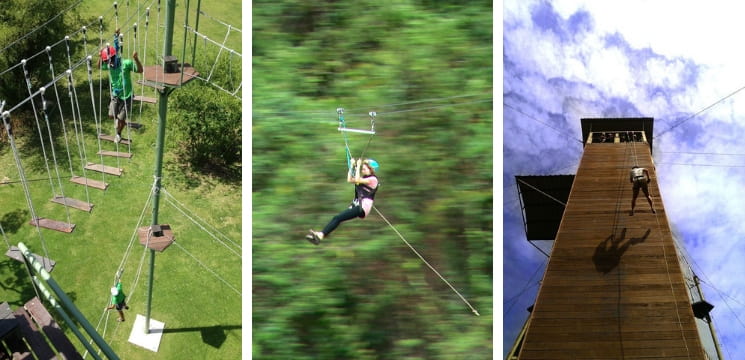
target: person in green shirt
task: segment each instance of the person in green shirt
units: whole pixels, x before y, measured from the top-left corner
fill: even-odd
[[[123,292],[121,282],[117,282],[116,286],[115,286],[110,289],[112,297],[111,298],[111,305],[106,308],[108,310],[114,309],[115,307],[118,312],[120,318],[116,320],[120,322],[125,322],[123,310],[125,309],[129,310],[129,306],[126,303],[125,299],[126,297]]]
[[[98,63],[103,69],[108,69],[110,77],[111,97],[108,114],[111,119],[115,118],[115,125],[116,131],[115,142],[118,143],[121,139],[121,132],[125,125],[128,114],[131,112],[133,99],[133,88],[131,76],[131,72],[139,73],[143,73],[143,67],[139,59],[136,50],[132,55],[132,59],[125,59],[121,57],[122,51],[121,41],[122,41],[119,29],[117,29],[114,35],[114,47],[108,45],[100,51]]]

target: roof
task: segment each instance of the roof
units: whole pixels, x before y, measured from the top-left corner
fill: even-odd
[[[549,175],[547,176],[516,176],[516,181],[518,185],[523,212],[524,221],[528,240],[554,240],[558,231],[562,218],[565,206],[558,202],[567,203],[575,175]]]
[[[631,131],[643,131],[650,146],[650,152],[652,151],[653,131],[653,127],[654,119],[649,117],[640,117],[636,118],[581,118],[582,136],[583,142],[586,141],[590,132],[600,132]]]

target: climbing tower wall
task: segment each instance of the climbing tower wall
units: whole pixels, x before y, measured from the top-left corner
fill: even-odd
[[[686,286],[661,197],[649,144],[645,142],[620,142],[587,143],[564,212],[551,255],[531,316],[520,353],[519,359],[704,359],[704,354],[697,330]],[[649,170],[652,180],[648,187],[658,213],[653,215],[642,191],[637,199],[635,215],[630,216],[632,186],[629,180],[629,172],[634,163]]]

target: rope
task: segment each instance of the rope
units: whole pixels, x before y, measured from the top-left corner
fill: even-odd
[[[15,142],[10,123],[10,111],[4,111],[1,116],[6,130],[16,164],[24,191],[26,201],[32,216],[32,219],[36,221],[36,226],[46,258],[42,259],[43,264],[46,269],[47,264],[47,260],[49,257],[40,227],[40,222],[34,209],[28,184],[25,180],[25,175]],[[5,103],[3,102],[0,107],[0,108],[4,107]]]
[[[414,253],[422,260],[424,264],[428,266],[436,275],[452,289],[460,298],[471,310],[476,316],[481,316],[478,312],[451,284],[420,255],[400,233],[383,215],[373,204],[373,208],[376,212],[389,226]]]
[[[167,196],[166,201],[170,204],[177,210],[208,234],[216,241],[238,256],[238,257],[242,258],[241,254],[233,249],[222,241],[214,234],[208,230],[200,223],[195,220],[194,217],[206,224],[209,225],[205,220],[196,215],[192,211],[188,209],[181,203],[176,200],[173,195],[168,192],[163,188],[161,188],[161,192]],[[213,227],[212,228],[213,230],[222,236],[222,237],[240,250],[242,250],[242,246],[233,241]],[[184,210],[185,209],[190,212],[193,216],[193,217],[186,213]],[[176,203],[181,206],[181,208],[175,204]]]
[[[241,29],[235,27],[231,25],[217,19],[200,10],[199,13],[200,14],[205,16],[223,25],[230,27],[232,27],[234,30],[242,33]]]
[[[89,88],[91,94],[91,98],[94,120],[96,127],[96,140],[98,145],[99,155],[99,159],[102,165],[104,163],[102,147],[101,140],[99,136],[101,127],[101,121],[99,117],[100,113],[100,108],[98,113],[96,110],[95,101],[95,94],[93,86],[92,71],[92,56],[87,56],[87,68]],[[102,171],[102,182],[105,183],[105,173],[106,172]],[[101,85],[101,82],[99,82],[99,89]],[[86,179],[86,186],[87,184],[87,177]],[[100,95],[98,100],[100,101]]]
[[[46,151],[46,146],[44,145],[43,136],[41,132],[41,126],[39,122],[38,113],[33,99],[31,99],[31,103],[37,130],[39,135],[40,143],[43,155],[45,162],[44,162],[51,190],[54,196],[55,189],[48,163],[48,157]],[[28,93],[30,98],[33,98],[35,94],[33,94],[31,89],[32,87],[31,81],[30,74],[26,67],[26,60],[22,60],[21,62]]]
[[[66,198],[57,161],[56,154],[54,147],[53,137],[50,124],[46,102],[44,96],[45,91],[43,89],[40,93],[40,97],[42,102],[42,108],[47,130],[49,137],[50,146],[53,158],[55,171],[57,176],[57,179],[61,195],[63,199]],[[68,223],[71,222],[69,215],[69,210],[67,211],[68,217]],[[68,209],[67,205],[65,200],[64,204],[66,209]]]
[[[204,264],[195,257],[180,245],[177,241],[173,241],[173,245],[174,244],[183,251],[200,265],[208,271],[219,280],[223,282],[225,284],[232,290],[240,296],[242,295],[240,291],[233,286]]]
[[[58,17],[64,14],[82,2],[82,0],[80,0],[73,4],[53,17],[24,35],[14,41],[10,44],[3,48],[0,52],[1,53],[8,49],[40,29],[44,27]]]
[[[665,248],[664,239],[662,235],[662,228],[657,214],[653,214],[655,218],[657,225],[659,234],[663,257],[663,261],[665,262],[665,267],[669,283],[672,297],[675,298],[675,293],[672,279],[671,278],[667,256]],[[690,359],[690,351],[687,343],[685,334],[679,312],[678,303],[677,301],[673,301],[675,308],[678,324],[688,358]]]
[[[529,184],[522,180],[518,179],[519,182],[542,194],[543,195],[555,201],[565,207],[566,207],[566,203],[563,202],[548,194]]]
[[[78,116],[76,118],[76,105],[78,104],[77,97],[75,92],[72,71],[68,70],[67,72],[68,78],[68,96],[71,102],[70,104],[71,108],[73,125],[75,132],[75,137],[78,149],[78,154],[81,164],[82,173],[84,178],[87,178],[87,174],[85,168],[87,161],[85,146],[85,142],[83,138],[83,134],[82,117],[79,113],[79,105],[77,108],[77,112]],[[85,187],[86,194],[89,198],[88,191],[88,186]],[[80,121],[76,120],[80,117]],[[78,122],[79,124],[79,130],[78,127]]]

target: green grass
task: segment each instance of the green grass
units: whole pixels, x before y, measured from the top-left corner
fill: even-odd
[[[108,290],[138,226],[148,226],[152,221],[153,205],[146,202],[153,182],[158,105],[145,104],[141,115],[136,105],[133,120],[145,125],[143,129],[131,131],[133,159],[104,158],[105,165],[124,168],[122,177],[106,175],[104,180],[111,185],[104,191],[69,183],[68,151],[73,159],[73,174],[83,175],[72,133],[68,134],[70,149],[66,148],[63,135],[57,133],[54,142],[65,196],[94,203],[93,211],[89,213],[51,203],[52,191],[41,151],[30,132],[17,131],[16,139],[28,184],[33,207],[37,216],[66,221],[69,210],[70,221],[76,225],[74,232],[67,234],[41,228],[41,236],[36,228],[27,224],[31,217],[19,175],[8,142],[0,142],[0,180],[7,178],[13,183],[0,185],[0,218],[10,246],[22,241],[35,253],[48,256],[58,262],[51,275],[122,359],[174,359],[241,358],[241,317],[241,258],[216,241],[213,235],[225,242],[224,237],[237,244],[231,248],[240,254],[241,234],[241,207],[240,184],[226,183],[215,178],[186,176],[175,163],[172,142],[167,129],[162,185],[181,205],[173,206],[168,195],[161,195],[158,222],[171,225],[177,242],[162,253],[156,253],[151,318],[165,323],[165,331],[157,354],[127,342],[136,314],[144,314],[146,310],[149,256],[136,238],[124,265],[122,280],[131,310],[125,312],[126,323],[116,323],[116,313],[103,311],[109,300]],[[17,308],[35,295],[29,277],[21,263],[2,256],[0,263],[0,298]],[[84,97],[89,85],[82,75],[76,82],[86,131],[84,135],[88,162],[100,163],[89,99]],[[223,21],[240,26],[240,22],[239,1],[229,1],[208,7],[204,1],[202,10]],[[112,5],[109,1],[87,1],[83,10],[95,14]],[[199,28],[208,31],[208,24],[225,32],[225,27],[211,20],[201,19]],[[197,222],[207,225],[207,232],[177,209],[184,207]],[[66,333],[82,354],[86,350],[67,328]],[[104,116],[103,132],[112,134],[113,122]],[[54,163],[49,161],[54,187],[59,188]],[[101,180],[101,174],[87,170],[87,178]],[[114,151],[114,143],[102,142],[101,148]],[[67,129],[71,131],[70,115],[66,113]],[[174,40],[174,49],[180,49],[181,43]],[[191,91],[189,85],[175,91]],[[176,30],[173,35],[182,36],[183,31]],[[47,146],[48,157],[51,161],[51,149]],[[144,208],[144,219],[137,223]],[[179,120],[169,116],[168,123]],[[176,24],[183,23],[178,14]],[[128,151],[124,145],[119,151]]]

